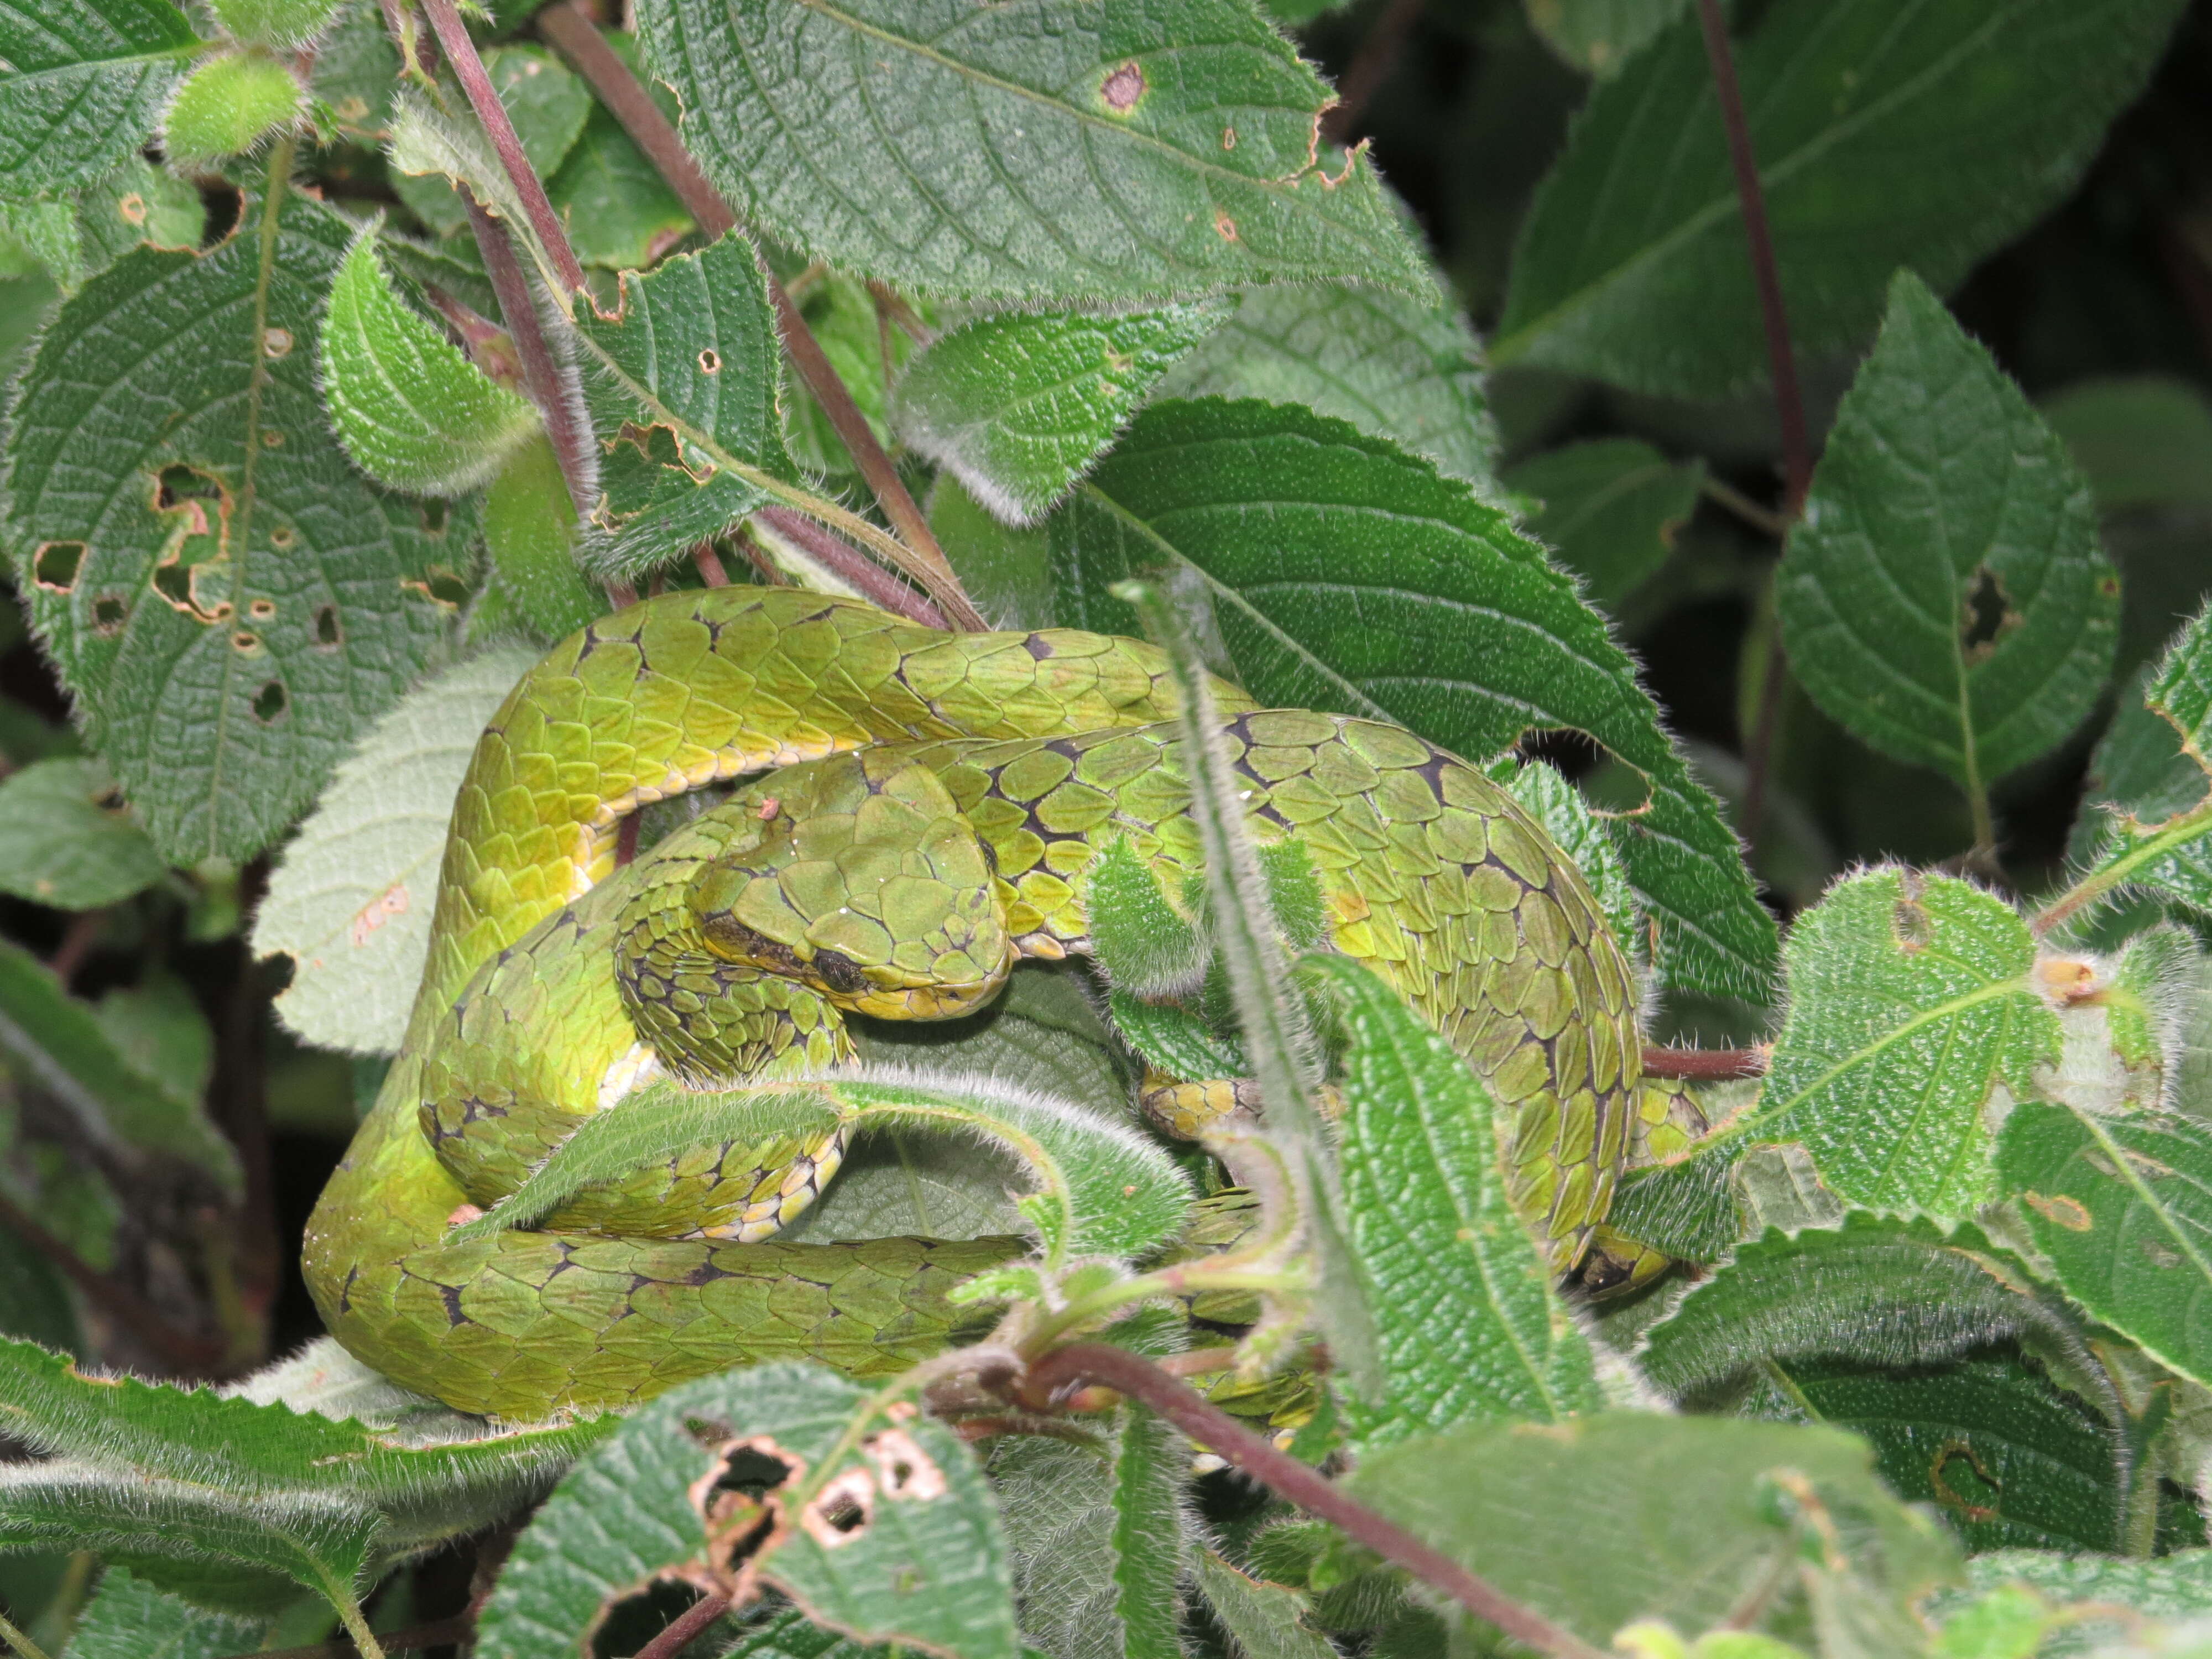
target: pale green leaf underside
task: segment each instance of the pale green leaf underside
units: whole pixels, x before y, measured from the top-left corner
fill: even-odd
[[[2036,1066],[2057,1054],[2057,1020],[2030,983],[2035,946],[2022,920],[2003,902],[1960,880],[1888,869],[1847,878],[1796,922],[1785,951],[1791,999],[1750,1134],[1759,1140],[1802,1140],[1826,1183],[1847,1203],[1872,1210],[1960,1220],[1996,1196],[1990,1136],[1983,1114],[1995,1091],[2026,1098]]]
[[[252,939],[256,956],[290,955],[293,977],[275,1006],[290,1029],[316,1046],[369,1054],[397,1053],[427,956],[437,874],[455,794],[483,728],[538,653],[528,647],[507,647],[482,653],[423,684],[379,721],[334,773],[330,786],[285,852],[256,915]]]
[[[538,428],[538,416],[523,398],[490,380],[436,329],[400,301],[378,258],[374,226],[355,239],[333,283],[321,340],[324,392],[337,437],[355,462],[379,483],[414,494],[437,495],[462,495],[487,480],[510,451]]]
[[[2088,713],[2106,684],[2118,635],[2120,579],[2099,549],[2094,500],[2064,447],[1981,346],[1968,338],[1917,277],[1899,274],[1879,341],[1840,409],[1807,506],[1777,577],[1779,619],[1793,671],[1821,708],[1871,744],[1899,758],[1942,769],[1972,793],[2059,744]]]
[[[1029,524],[1042,517],[1082,476],[1166,369],[1219,325],[1227,310],[1218,304],[1197,304],[1113,315],[1006,313],[980,318],[939,338],[909,365],[896,390],[892,422],[912,448],[951,470],[975,497],[1011,524]]]
[[[842,268],[927,293],[998,298],[1188,297],[1253,281],[1352,279],[1418,289],[1427,281],[1421,258],[1364,158],[1314,153],[1326,89],[1290,46],[1249,8],[1230,0],[1022,0],[979,9],[963,0],[859,0],[795,7],[775,0],[672,0],[642,10],[640,33],[652,68],[681,98],[686,142],[746,221]]]

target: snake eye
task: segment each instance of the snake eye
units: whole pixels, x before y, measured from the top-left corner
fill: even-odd
[[[848,957],[836,951],[823,950],[817,951],[811,964],[812,974],[835,992],[855,994],[867,990],[869,982],[863,970]]]

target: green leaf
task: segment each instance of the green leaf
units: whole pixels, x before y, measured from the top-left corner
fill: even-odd
[[[1552,1289],[1552,1273],[1527,1226],[1511,1207],[1498,1152],[1500,1133],[1489,1091],[1449,1043],[1369,971],[1340,957],[1310,956],[1303,965],[1331,986],[1348,1041],[1339,1087],[1345,1104],[1339,1148],[1351,1246],[1362,1261],[1380,1342],[1385,1389],[1344,1402],[1347,1421],[1363,1451],[1467,1422],[1561,1421],[1601,1404],[1591,1350]]]
[[[495,571],[493,592],[538,638],[550,644],[583,627],[607,611],[607,600],[580,575],[575,559],[577,520],[573,499],[550,442],[541,433],[522,444],[508,458],[486,492],[482,511],[484,539]],[[472,621],[472,629],[484,626],[481,612]]]
[[[2098,1319],[2123,1332],[2171,1369],[2202,1383],[2212,1376],[2212,1345],[2201,1313],[2212,1296],[2212,1129],[2185,1115],[2154,1112],[2112,1118],[2035,1100],[2017,1107],[2003,1125],[1998,1142],[1999,1172],[2007,1194],[2019,1198],[2033,1239],[2066,1291]]]
[[[1126,838],[1116,836],[1097,858],[1087,874],[1086,911],[1095,957],[1117,992],[1140,999],[1188,994],[1200,983],[1206,965],[1207,945],[1198,927],[1171,903],[1156,872],[1136,853]]]
[[[963,488],[957,478],[940,473],[927,502],[930,525],[963,585],[979,610],[996,627],[1025,631],[1053,625],[1053,606],[1048,537],[1043,528],[1024,529],[1005,526]]]
[[[103,1574],[97,1590],[87,1604],[70,1643],[67,1659],[230,1659],[263,1646],[266,1628],[265,1620],[243,1619],[198,1607],[181,1601],[122,1567],[111,1567]]]
[[[1959,1221],[1997,1196],[1985,1112],[1996,1091],[2028,1097],[2037,1066],[2058,1056],[2059,1024],[2030,981],[2036,951],[2025,923],[2002,901],[1957,879],[1888,868],[1846,878],[1796,923],[1787,947],[1790,1010],[1772,1055],[1760,1105],[1743,1130],[1762,1140],[1802,1140],[1826,1183],[1850,1206]]]
[[[80,0],[62,8],[38,0],[10,0],[0,11],[0,196],[20,198],[69,187],[110,171],[146,142],[186,60],[204,46],[182,13],[167,0]]]
[[[1678,1401],[1769,1358],[1840,1356],[1901,1370],[1951,1359],[1978,1345],[2028,1335],[2085,1370],[2094,1364],[2070,1319],[2046,1304],[2021,1266],[1971,1227],[1949,1235],[1924,1219],[1901,1221],[1853,1213],[1838,1230],[1807,1230],[1792,1237],[1771,1229],[1692,1289],[1668,1316],[1651,1328],[1638,1357],[1641,1370],[1655,1386]]]
[[[1026,526],[1042,518],[1083,476],[1167,368],[1220,325],[1227,309],[1218,303],[1174,307],[1106,316],[1074,313],[1001,313],[981,318],[944,335],[911,362],[897,386],[892,422],[909,446],[952,472],[973,495],[1007,522]]]
[[[2094,501],[2063,446],[1981,346],[1968,338],[1917,276],[1899,273],[1879,340],[1840,408],[1801,525],[1794,531],[1777,580],[1780,627],[1794,672],[1823,709],[1884,753],[1944,770],[1978,799],[1992,781],[2058,744],[2092,708],[2111,670],[2119,609],[2119,578],[2099,550]]]
[[[1346,1483],[1352,1494],[1512,1596],[1601,1646],[1632,1619],[1656,1618],[1692,1632],[1718,1626],[1775,1571],[1796,1558],[1799,1527],[1829,1536],[1895,1613],[1959,1573],[1956,1549],[1932,1523],[1896,1502],[1875,1476],[1865,1443],[1833,1429],[1613,1412],[1550,1426],[1472,1425],[1389,1448],[1365,1458]]]
[[[522,42],[492,47],[483,54],[485,68],[509,115],[532,169],[543,180],[554,177],[577,142],[596,104],[586,83],[546,47]],[[453,235],[467,227],[466,211],[452,185],[437,177],[410,178],[403,175],[394,181],[402,201],[439,235]],[[449,95],[457,105],[463,101],[449,80]]]
[[[1462,483],[1440,477],[1429,464],[1301,408],[1209,401],[1156,404],[1145,411],[1052,525],[1058,619],[1069,625],[1127,633],[1131,614],[1108,590],[1127,573],[1186,562],[1201,574],[1237,678],[1265,704],[1336,710],[1398,722],[1464,756],[1492,756],[1533,726],[1583,729],[1642,775],[1651,791],[1648,810],[1623,822],[1621,855],[1641,899],[1658,921],[1661,970],[1671,984],[1763,999],[1773,963],[1774,932],[1713,799],[1691,778],[1623,653],[1565,576]]]
[[[162,142],[165,153],[180,167],[209,167],[254,149],[265,138],[292,130],[306,110],[306,92],[289,68],[272,57],[251,51],[224,52],[202,59],[179,88],[165,111]]]
[[[82,1336],[67,1282],[51,1261],[12,1232],[0,1228],[0,1335],[24,1338],[59,1352],[82,1352]]]
[[[887,447],[896,442],[888,422],[891,382],[915,351],[915,343],[863,282],[833,272],[804,283],[793,300],[872,433]],[[823,409],[802,382],[792,383],[786,410],[786,441],[802,470],[857,477],[856,463]]]
[[[1155,1144],[1120,1124],[1077,1106],[975,1080],[906,1079],[893,1071],[876,1077],[854,1073],[802,1085],[770,1084],[721,1091],[691,1091],[667,1083],[652,1085],[584,1122],[492,1211],[447,1235],[454,1243],[531,1223],[580,1190],[665,1161],[684,1148],[720,1140],[743,1144],[832,1126],[926,1128],[992,1143],[1019,1160],[1049,1218],[1042,1224],[1048,1260],[1137,1257],[1163,1243],[1180,1229],[1191,1194],[1178,1166]]]
[[[1908,264],[1942,291],[2071,191],[2115,115],[2136,96],[2182,9],[2179,0],[2024,0],[2002,6],[1919,4],[1900,10],[1894,0],[1780,0],[1737,48],[1737,64],[1793,334],[1800,352],[1814,357],[1854,349],[1873,328],[1891,272]],[[1614,80],[1600,87],[1574,126],[1566,152],[1538,191],[1521,234],[1492,362],[1562,369],[1668,397],[1719,395],[1762,377],[1766,360],[1738,202],[1698,27],[1686,17]]]
[[[643,267],[696,228],[679,198],[610,112],[595,103],[580,134],[559,171],[545,181],[549,198],[568,231],[572,246],[583,264],[617,269]]]
[[[586,305],[576,320],[579,340],[593,368],[586,388],[596,428],[615,434],[629,422],[641,434],[623,443],[643,462],[620,488],[611,465],[600,527],[614,538],[603,559],[609,574],[633,574],[719,532],[768,499],[769,484],[793,472],[781,433],[781,349],[762,271],[744,234],[735,230],[701,252],[668,259],[651,273],[623,272],[618,313],[610,319]]]
[[[1194,1568],[1199,1589],[1244,1659],[1331,1659],[1337,1650],[1328,1639],[1301,1621],[1308,1599],[1295,1589],[1249,1577],[1212,1549],[1199,1552]]]
[[[1538,33],[1568,64],[1604,78],[1618,73],[1627,60],[1666,28],[1684,10],[1685,0],[1527,0],[1528,17]]]
[[[2118,1548],[2126,1489],[2125,1449],[2109,1425],[2016,1359],[1971,1358],[1939,1367],[1889,1369],[1852,1359],[1798,1358],[1778,1362],[1797,1401],[1818,1420],[1852,1431],[1875,1446],[1877,1468],[1898,1497],[1933,1505],[1972,1552],[2003,1547]]]
[[[10,404],[7,535],[21,556],[32,614],[92,738],[169,861],[191,866],[213,855],[243,860],[283,831],[367,722],[390,705],[449,630],[445,586],[465,563],[471,520],[458,506],[434,514],[366,484],[330,438],[314,380],[318,313],[352,231],[332,210],[289,191],[279,212],[249,198],[238,232],[204,255],[136,251],[65,302]],[[97,491],[80,486],[89,471],[109,482]]]
[[[2111,1555],[2007,1549],[1977,1555],[1967,1565],[1972,1583],[1985,1594],[2012,1586],[2026,1587],[2045,1611],[2050,1634],[2033,1650],[2039,1659],[2061,1659],[2093,1653],[2108,1656],[2143,1650],[2117,1650],[2106,1644],[2156,1635],[2130,1614],[2157,1620],[2201,1618],[2212,1610],[2212,1550],[2186,1550],[2157,1559],[2118,1559]],[[1948,1594],[1937,1606],[1956,1599]]]
[[[1639,440],[1619,438],[1582,441],[1520,463],[1501,476],[1504,488],[1540,503],[1523,526],[1529,536],[1554,550],[1557,562],[1585,579],[1587,597],[1598,605],[1614,608],[1666,562],[1673,551],[1675,536],[1694,513],[1706,471],[1701,459],[1671,463],[1656,448]]]
[[[453,800],[483,726],[539,653],[534,647],[508,647],[485,652],[423,684],[378,722],[334,773],[325,792],[283,855],[255,917],[251,945],[258,957],[288,953],[293,959],[291,981],[275,1005],[285,1024],[313,1045],[360,1054],[396,1054],[427,957],[436,879]]]
[[[45,265],[64,292],[73,292],[92,275],[143,242],[172,249],[197,247],[208,215],[198,191],[186,182],[133,155],[112,172],[77,187],[67,195],[14,204],[0,198],[0,228]]]
[[[353,460],[380,483],[419,495],[451,496],[467,493],[489,479],[513,450],[538,429],[538,414],[523,398],[491,380],[434,327],[400,301],[377,255],[377,224],[370,223],[354,239],[333,283],[321,338],[323,391],[337,438]]]
[[[1246,289],[1225,325],[1167,373],[1158,391],[1162,398],[1220,397],[1303,404],[1433,461],[1443,473],[1468,482],[1485,500],[1496,495],[1495,465],[1501,446],[1486,403],[1481,347],[1459,312],[1427,294],[1410,295],[1370,288],[1329,284]]]
[[[1327,89],[1281,37],[1249,8],[1230,0],[1179,0],[1170,8],[1038,0],[977,15],[959,0],[859,0],[795,11],[772,0],[677,0],[641,14],[641,38],[653,70],[682,100],[686,143],[746,222],[832,265],[925,293],[1002,298],[1190,297],[1250,281],[1353,279],[1417,289],[1426,281],[1420,257],[1364,156],[1316,153]],[[803,99],[787,95],[793,74],[808,87]]]
[[[877,1395],[817,1367],[780,1362],[702,1380],[672,1390],[624,1422],[604,1448],[570,1473],[523,1533],[481,1616],[477,1639],[486,1654],[539,1655],[562,1651],[609,1609],[663,1577],[735,1575],[729,1553],[761,1518],[775,1523],[743,1567],[792,1597],[812,1619],[864,1641],[898,1640],[953,1659],[1018,1659],[1010,1577],[993,1496],[970,1452],[948,1428],[915,1413],[893,1389]]]
[[[90,909],[118,902],[162,879],[167,866],[118,797],[103,766],[96,759],[58,757],[37,762],[0,781],[0,890],[62,909]]]
[[[2112,513],[2148,508],[2212,507],[2212,402],[2195,384],[2162,374],[2098,378],[2075,383],[2039,404],[2044,419],[2067,445],[2078,468],[2089,481],[2101,512]]]

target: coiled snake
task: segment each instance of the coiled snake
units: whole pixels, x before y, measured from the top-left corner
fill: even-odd
[[[841,1010],[922,1019],[967,1012],[996,994],[1014,959],[1085,953],[1085,872],[1119,838],[1174,884],[1198,865],[1164,659],[1146,643],[1068,630],[947,635],[855,602],[785,588],[671,592],[597,622],[558,647],[514,690],[480,739],[456,802],[441,874],[428,963],[401,1054],[308,1224],[306,1276],[328,1327],[354,1353],[400,1382],[464,1409],[515,1419],[631,1403],[684,1379],[745,1361],[805,1355],[860,1376],[897,1370],[939,1347],[957,1322],[945,1291],[1023,1248],[1018,1239],[798,1243],[772,1237],[836,1170],[835,1136],[702,1149],[649,1176],[582,1193],[532,1229],[449,1243],[451,1223],[495,1201],[581,1121],[663,1070],[695,1086],[822,1066],[849,1052]],[[1380,971],[1480,1070],[1512,1116],[1505,1156],[1514,1198],[1567,1265],[1605,1214],[1625,1156],[1639,1067],[1631,973],[1581,877],[1518,805],[1478,771],[1394,726],[1297,710],[1261,710],[1226,686],[1218,695],[1256,838],[1301,842],[1320,879],[1334,948]],[[618,822],[639,805],[715,781],[769,772],[617,872]],[[1160,1090],[1170,1113],[1226,1095],[1216,1079]]]

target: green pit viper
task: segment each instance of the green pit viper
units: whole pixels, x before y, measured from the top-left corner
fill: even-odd
[[[772,1237],[836,1171],[836,1137],[702,1148],[649,1176],[581,1193],[530,1229],[448,1243],[451,1226],[495,1202],[583,1120],[661,1073],[694,1087],[793,1074],[848,1055],[842,1012],[941,1018],[988,1002],[1016,959],[1086,953],[1085,870],[1103,848],[1125,839],[1173,890],[1199,864],[1165,659],[1144,642],[1069,630],[945,635],[854,601],[787,588],[673,592],[599,620],[559,646],[514,690],[480,738],[456,801],[441,868],[428,963],[401,1054],[307,1227],[306,1277],[329,1329],[356,1355],[401,1383],[465,1410],[517,1420],[630,1404],[694,1376],[773,1357],[810,1357],[859,1376],[897,1370],[936,1350],[967,1316],[945,1292],[1025,1247],[1016,1238],[809,1243]],[[1395,726],[1301,710],[1266,710],[1226,685],[1217,695],[1255,840],[1298,840],[1320,879],[1333,948],[1380,971],[1478,1067],[1511,1115],[1504,1139],[1510,1192],[1565,1267],[1602,1223],[1643,1107],[1632,975],[1581,876],[1523,810],[1484,775]],[[618,870],[619,823],[642,805],[719,781],[766,773]],[[1228,1079],[1157,1079],[1152,1103],[1183,1124],[1232,1097]]]

